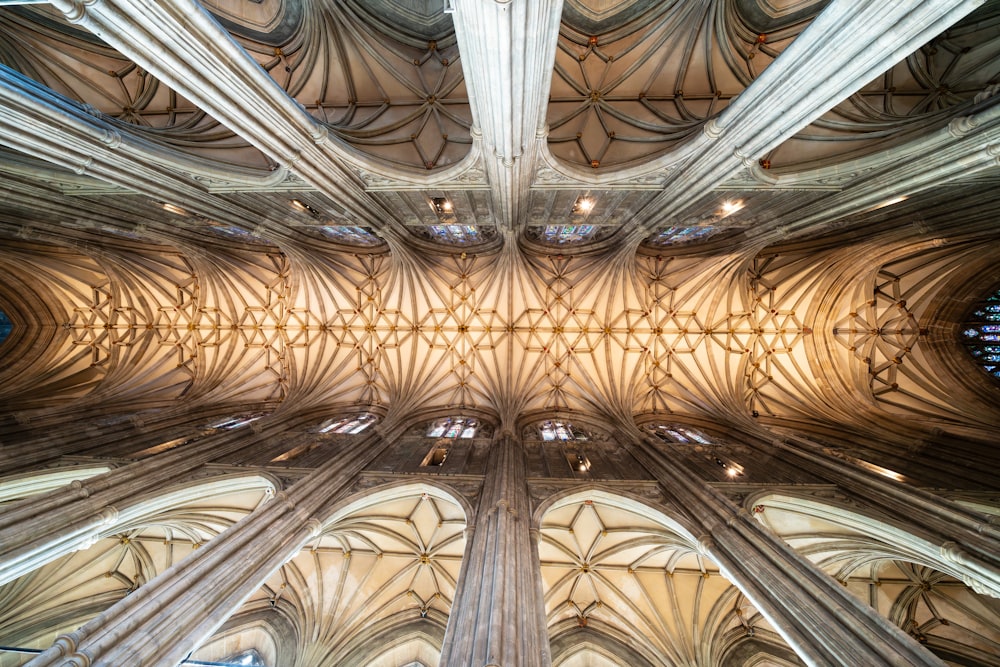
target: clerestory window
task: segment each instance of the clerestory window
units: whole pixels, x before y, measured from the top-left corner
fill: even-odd
[[[457,439],[473,438],[480,427],[480,423],[476,418],[462,417],[448,417],[436,421],[431,424],[426,433],[427,437]]]
[[[351,416],[328,421],[317,430],[320,433],[358,434],[362,432],[377,421],[377,416],[367,413]]]
[[[978,364],[987,372],[996,377],[1000,378],[1000,289],[977,305],[962,326],[961,340]]]

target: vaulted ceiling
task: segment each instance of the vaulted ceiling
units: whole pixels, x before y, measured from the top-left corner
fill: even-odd
[[[478,410],[508,425],[536,413],[579,413],[612,423],[649,413],[679,413],[741,422],[759,416],[837,424],[892,420],[892,414],[917,414],[944,428],[984,428],[998,420],[991,379],[976,369],[957,341],[956,327],[976,299],[995,287],[998,111],[1000,4],[975,2],[867,4],[802,0],[451,2],[386,0],[163,1],[0,5],[0,100],[2,280],[0,307],[15,323],[0,397],[30,411],[70,398],[107,405],[185,401],[306,406],[353,403],[401,418],[418,406]]]

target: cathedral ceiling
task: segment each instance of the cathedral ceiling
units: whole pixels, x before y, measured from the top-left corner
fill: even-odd
[[[72,4],[6,6],[1,10],[5,167],[1,216],[6,274],[37,291],[59,329],[45,359],[45,380],[21,397],[42,406],[48,396],[181,398],[256,403],[347,402],[403,413],[416,404],[482,410],[512,424],[524,415],[557,412],[588,414],[613,422],[648,413],[701,414],[743,420],[755,415],[838,420],[876,410],[918,410],[939,419],[990,420],[975,400],[957,406],[941,397],[954,380],[940,375],[950,333],[933,322],[944,293],[960,284],[986,290],[981,240],[995,249],[994,155],[999,5],[959,6],[896,24],[891,43],[873,26],[855,35],[885,62],[868,70],[829,69],[826,30],[866,26],[834,3],[740,0],[682,3],[567,1],[492,15],[416,1],[205,3],[218,22],[182,20],[196,5],[176,0],[149,18],[140,4],[124,0],[77,11]],[[509,54],[495,32],[510,19]],[[543,47],[555,55],[548,62],[530,56]],[[490,66],[509,56],[512,70]]]

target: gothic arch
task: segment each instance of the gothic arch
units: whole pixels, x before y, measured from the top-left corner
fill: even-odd
[[[273,488],[273,483],[257,474],[241,473],[228,479],[189,481],[123,509],[114,522],[79,541],[39,555],[28,565],[22,564],[20,576],[0,586],[0,645],[41,649],[49,646],[58,634],[72,630],[102,612],[181,561],[234,523],[236,519],[252,512]]]
[[[606,637],[605,655],[614,654],[614,638],[630,638],[629,649],[644,657],[638,664],[717,664],[733,639],[760,631],[776,637],[768,624],[710,558],[690,531],[650,501],[592,486],[582,491],[578,486],[544,500],[534,514],[539,538],[539,553],[548,626],[553,642],[564,636],[559,645],[565,659],[574,653],[570,637],[585,642],[602,642],[592,637]]]
[[[787,492],[762,491],[747,498],[744,505],[760,521],[788,541],[807,540],[812,536],[818,538],[840,529],[839,537],[845,538],[845,548],[855,549],[864,560],[900,559],[917,563],[944,572],[968,585],[978,592],[1000,598],[996,572],[979,571],[976,566],[966,566],[960,550],[956,553],[953,544],[940,544],[924,535],[919,534],[919,528],[873,512],[869,513],[857,505],[828,498],[819,499]],[[808,522],[811,518],[821,522],[816,530],[805,527],[790,530],[771,523],[768,508],[789,513],[803,518]],[[983,526],[990,522],[984,515]]]

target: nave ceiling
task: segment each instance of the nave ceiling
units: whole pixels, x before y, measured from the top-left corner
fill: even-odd
[[[817,95],[809,124],[749,160],[741,159],[668,202],[675,181],[700,158],[693,153],[734,97],[751,86],[815,18],[827,3],[706,2],[702,3],[565,3],[557,38],[540,27],[515,39],[549,40],[556,52],[549,101],[537,118],[549,128],[519,159],[534,172],[510,183],[496,181],[487,144],[506,161],[484,114],[504,113],[504,100],[475,99],[482,53],[461,53],[463,34],[479,37],[486,15],[442,14],[428,4],[356,1],[332,5],[306,2],[216,3],[204,6],[221,24],[177,23],[183,2],[164,6],[157,34],[123,44],[124,28],[101,27],[103,9],[63,17],[61,4],[4,7],[4,63],[67,97],[31,112],[50,147],[7,154],[4,212],[9,273],[33,286],[44,275],[43,301],[58,305],[46,323],[59,325],[46,361],[51,381],[36,388],[38,399],[56,389],[78,396],[157,395],[248,402],[333,398],[371,406],[420,402],[486,411],[511,424],[520,414],[567,411],[618,420],[656,412],[842,420],[848,415],[915,409],[938,420],[992,421],[980,402],[943,402],[940,363],[963,363],[950,329],[930,325],[956,284],[977,295],[992,286],[981,274],[983,246],[994,247],[991,138],[999,7],[989,2],[827,110]],[[228,48],[169,47],[182,33],[194,44],[222,28],[242,55],[221,71],[208,62]],[[44,95],[12,70],[4,70],[10,121]],[[80,164],[78,136],[61,151],[50,144],[86,118],[106,139]],[[287,160],[272,150],[295,142],[306,127],[324,154]],[[245,111],[266,98],[286,121],[260,114],[261,133],[251,133]],[[317,182],[308,172],[325,164],[336,167],[337,187]],[[23,132],[6,126],[4,144],[25,151]],[[166,71],[149,57],[159,47],[178,60]],[[908,164],[920,161],[928,174],[910,177]],[[125,26],[142,15],[124,2]],[[227,98],[205,95],[227,81]],[[955,133],[959,116],[976,131]],[[289,101],[307,115],[289,120]]]

